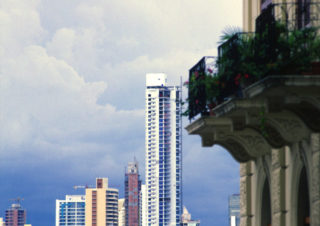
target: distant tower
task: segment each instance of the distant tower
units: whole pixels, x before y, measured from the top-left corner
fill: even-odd
[[[230,226],[239,226],[240,224],[240,195],[238,194],[234,194],[230,196],[229,197],[229,218]]]
[[[85,226],[99,226],[114,225],[118,225],[118,189],[110,188],[108,186],[108,178],[96,178],[96,188],[86,188],[86,198],[85,219]]]
[[[141,182],[138,168],[138,164],[136,160],[132,161],[134,162],[129,162],[125,176],[125,199],[126,221],[126,226],[139,226],[139,196],[141,188]]]
[[[78,226],[85,225],[85,196],[83,195],[66,195],[64,200],[56,200],[56,226]]]
[[[182,143],[181,104],[181,86],[167,86],[167,75],[160,73],[146,74],[146,115],[145,119],[146,131],[145,130],[146,159],[145,164],[146,172],[147,210],[147,225],[168,226],[179,225],[182,208]]]
[[[180,226],[200,226],[200,220],[193,220],[191,219],[191,215],[188,211],[186,207],[184,207],[183,212],[183,214],[181,216],[181,221]]]
[[[26,210],[25,210],[21,207],[20,203],[15,203],[11,205],[11,208],[7,209],[5,212],[5,226],[24,226],[24,225],[26,222]]]

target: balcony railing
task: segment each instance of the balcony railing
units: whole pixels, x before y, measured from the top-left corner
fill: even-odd
[[[188,102],[189,107],[188,112],[189,118],[192,118],[198,114],[207,114],[208,110],[206,107],[207,103],[206,102],[207,98],[206,91],[205,78],[209,76],[213,76],[217,73],[216,62],[216,57],[207,56],[204,57],[195,65],[189,70],[189,82],[188,86],[189,88],[188,93],[189,97]],[[191,97],[197,97],[194,99]]]
[[[257,20],[257,31],[254,33],[237,33],[231,35],[229,39],[218,47],[218,57],[215,62],[215,57],[204,57],[193,67],[189,70],[188,93],[188,115],[190,120],[199,114],[204,115],[208,115],[215,106],[231,98],[239,98],[243,97],[243,89],[269,75],[294,74],[320,74],[320,42],[319,27],[315,26],[319,21],[318,18],[320,15],[320,2],[303,1],[308,3],[306,3],[295,3],[272,4],[261,13]],[[206,62],[210,59],[211,63]]]
[[[291,2],[275,3],[269,4],[267,8],[262,11],[260,15],[256,20],[256,30],[257,32],[265,30],[265,26],[270,26],[276,21],[280,21],[287,26],[289,30],[299,29],[312,26],[315,27],[320,25],[320,1],[302,0],[298,0],[295,2]]]

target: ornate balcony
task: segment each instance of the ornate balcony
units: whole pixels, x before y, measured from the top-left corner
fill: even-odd
[[[253,34],[239,33],[233,35],[219,47],[219,56],[216,62],[217,73],[207,74],[205,70],[190,70],[189,85],[189,120],[193,119],[198,114],[202,115],[186,127],[189,134],[201,135],[202,146],[209,147],[216,145],[221,145],[240,163],[240,224],[244,226],[261,225],[275,225],[279,226],[296,225],[307,225],[316,226],[320,225],[320,66],[320,41],[318,28],[320,11],[319,2],[314,2],[307,0],[298,0],[297,3],[271,4],[262,13],[257,20],[257,32]],[[266,0],[263,4],[268,5],[272,1]],[[202,67],[193,67],[198,69]]]
[[[186,128],[189,134],[197,134],[201,136],[202,140],[202,146],[208,147],[217,144],[226,148],[237,161],[242,162],[248,161],[269,153],[272,148],[279,148],[308,135],[309,131],[320,132],[320,75],[311,75],[307,76],[293,75],[288,76],[269,76],[250,86],[243,90],[243,98],[232,98],[217,106],[212,110],[215,116],[204,116],[190,124]]]
[[[257,19],[257,33],[235,33],[226,41],[218,47],[218,57],[214,66],[214,60],[209,65],[206,61],[213,58],[204,57],[194,66],[190,69],[188,85],[189,90],[188,102],[189,106],[187,114],[190,120],[200,113],[203,116],[213,113],[212,109],[216,106],[233,97],[241,98],[243,95],[243,89],[268,76],[273,75],[303,75],[320,74],[320,40],[318,27],[312,26],[317,23],[320,12],[319,3],[313,2],[309,2],[310,9],[304,5],[303,10],[299,10],[299,3],[272,4],[266,9],[262,13]],[[301,18],[305,18],[303,23],[309,27],[302,27],[298,24]],[[284,18],[279,23],[280,15]],[[296,15],[294,18],[292,10]],[[305,12],[309,12],[307,17]],[[295,20],[296,27],[293,26]]]

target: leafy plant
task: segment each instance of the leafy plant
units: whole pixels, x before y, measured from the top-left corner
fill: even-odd
[[[218,72],[213,75],[206,74],[200,71],[196,71],[191,75],[187,84],[189,91],[189,96],[188,98],[189,106],[187,111],[190,118],[199,113],[203,115],[208,114],[213,107],[220,103],[233,96],[242,97],[242,89],[271,74],[304,74],[311,70],[312,62],[320,61],[320,40],[317,29],[313,27],[289,31],[287,26],[278,22],[264,26],[264,30],[256,34],[250,33],[235,33],[236,29],[226,29],[221,37],[221,44],[218,50],[219,56],[216,65]]]

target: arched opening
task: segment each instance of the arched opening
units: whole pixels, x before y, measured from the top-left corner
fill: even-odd
[[[306,169],[304,166],[303,169],[301,171],[299,183],[298,198],[298,206],[297,213],[298,211],[297,218],[297,225],[300,226],[309,226],[310,224],[310,211],[309,198],[308,181],[307,176]]]
[[[262,194],[261,212],[261,226],[271,226],[271,203],[270,194],[269,183],[267,179],[266,179],[264,183]]]

